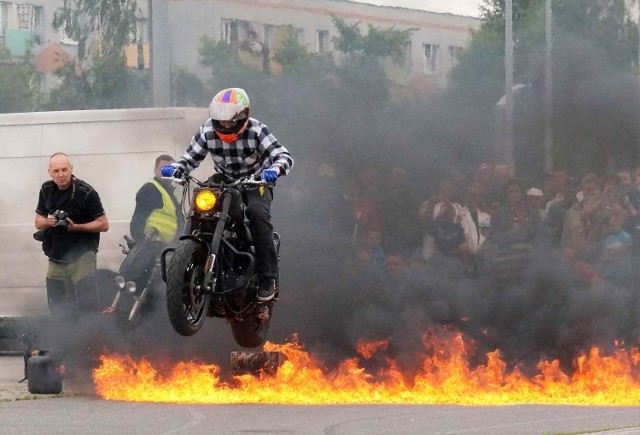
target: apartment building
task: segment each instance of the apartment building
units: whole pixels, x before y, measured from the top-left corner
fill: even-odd
[[[264,56],[273,56],[292,27],[301,43],[314,53],[331,53],[339,63],[340,57],[334,50],[332,39],[338,33],[332,22],[332,15],[350,23],[360,22],[363,33],[371,25],[379,28],[414,29],[411,39],[405,48],[407,63],[402,67],[388,64],[388,73],[400,83],[421,82],[440,87],[446,84],[447,73],[455,63],[457,55],[469,44],[472,31],[480,26],[480,20],[473,17],[437,13],[394,7],[384,7],[343,0],[139,0],[139,26],[126,52],[129,65],[133,67],[150,67],[149,5],[161,1],[168,3],[168,22],[166,31],[170,34],[170,45],[161,49],[169,50],[172,68],[177,67],[205,78],[208,73],[199,63],[198,47],[203,36],[225,41],[238,50],[244,60],[258,68],[262,68]],[[51,24],[55,10],[63,5],[63,0],[0,0],[0,44],[5,46],[15,55],[22,55],[29,50],[36,55],[39,67],[45,72],[51,72],[67,57],[76,56],[78,44],[61,31],[54,31]],[[276,74],[278,66],[271,63]]]

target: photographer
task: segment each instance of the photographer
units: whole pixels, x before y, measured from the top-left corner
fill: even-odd
[[[47,295],[49,307],[53,314],[60,314],[75,303],[79,309],[91,309],[97,305],[97,291],[94,281],[94,276],[96,269],[96,255],[99,243],[99,233],[109,230],[109,223],[98,194],[89,184],[73,176],[73,167],[67,154],[59,152],[51,155],[48,171],[51,179],[43,184],[40,190],[34,225],[39,231],[33,236],[43,243],[42,249],[49,259],[49,263],[46,281]]]

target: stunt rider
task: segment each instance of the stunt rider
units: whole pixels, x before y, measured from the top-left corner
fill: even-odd
[[[243,195],[250,230],[256,250],[256,269],[259,277],[257,299],[264,302],[269,301],[274,297],[278,275],[278,265],[276,248],[273,239],[273,227],[271,221],[270,207],[273,197],[273,187],[278,177],[288,174],[294,162],[288,151],[270,132],[267,126],[254,118],[250,117],[250,102],[246,92],[239,88],[223,89],[215,95],[210,106],[210,117],[194,135],[184,155],[167,169],[163,168],[163,175],[167,176],[180,177],[197,167],[207,154],[211,153],[216,171],[229,180],[235,180],[253,175],[260,175],[262,180],[270,182],[269,188],[265,189],[246,190]]]

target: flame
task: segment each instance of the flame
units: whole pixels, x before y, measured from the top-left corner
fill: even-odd
[[[359,340],[356,345],[356,350],[363,358],[367,360],[371,359],[374,354],[380,350],[386,350],[389,344],[388,340],[383,340],[367,342],[362,340]]]
[[[264,351],[279,352],[286,357],[274,377],[266,374],[235,376],[232,383],[221,382],[219,366],[194,362],[181,362],[170,367],[154,367],[146,360],[135,361],[129,357],[115,354],[100,356],[101,364],[93,373],[97,393],[106,400],[182,403],[205,403],[210,404],[233,403],[314,404],[450,404],[473,405],[550,404],[640,406],[640,351],[636,348],[617,348],[612,355],[604,356],[599,348],[593,346],[588,353],[578,355],[573,362],[574,373],[564,373],[558,360],[541,360],[537,365],[537,374],[526,377],[517,366],[509,371],[498,350],[486,354],[486,363],[474,366],[468,361],[474,350],[474,343],[459,333],[448,334],[444,339],[434,332],[424,333],[425,356],[415,373],[402,372],[391,357],[384,357],[385,367],[372,374],[364,369],[360,357],[345,359],[335,370],[329,370],[295,341],[283,344],[265,343]],[[366,361],[375,354],[388,351],[388,340],[374,342],[359,342],[358,351]]]

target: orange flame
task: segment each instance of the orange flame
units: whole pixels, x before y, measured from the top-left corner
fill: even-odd
[[[388,340],[383,340],[368,342],[361,340],[359,340],[356,345],[356,349],[357,353],[361,355],[365,360],[371,359],[372,356],[380,350],[386,350],[389,344]]]
[[[391,358],[386,358],[386,368],[373,375],[360,366],[361,360],[356,357],[343,361],[337,369],[330,371],[295,342],[283,344],[266,343],[263,350],[282,353],[286,358],[274,377],[265,374],[236,376],[232,384],[221,382],[218,365],[182,362],[167,370],[153,367],[147,360],[135,361],[128,357],[115,355],[101,356],[101,364],[93,373],[97,393],[106,400],[183,403],[208,403],[341,404],[461,404],[465,405],[546,404],[640,406],[640,352],[637,348],[627,349],[618,348],[613,355],[603,356],[595,346],[586,354],[579,355],[574,361],[574,373],[564,373],[558,360],[538,362],[536,375],[527,378],[517,367],[509,372],[498,350],[486,354],[486,364],[473,368],[468,360],[474,344],[459,334],[443,339],[437,337],[435,333],[427,333],[424,337],[427,353],[417,373],[410,375],[402,372]],[[359,351],[364,358],[387,349],[387,340],[359,344]]]

